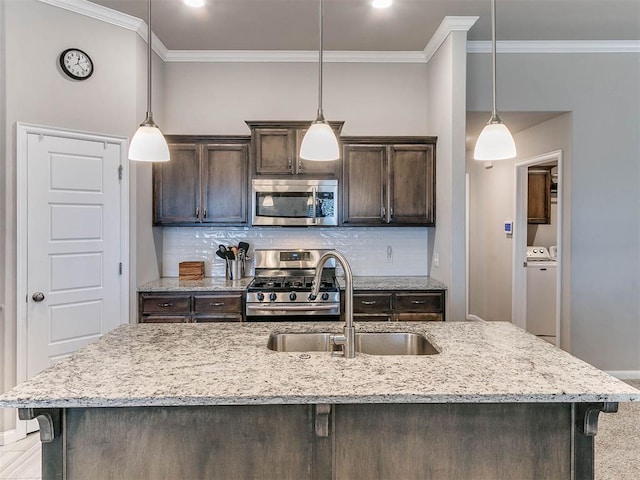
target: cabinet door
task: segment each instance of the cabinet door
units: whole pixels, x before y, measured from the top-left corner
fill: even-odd
[[[343,160],[344,164],[343,173],[343,224],[352,224],[379,225],[385,223],[386,213],[386,180],[387,176],[386,167],[386,147],[382,145],[345,145],[343,149]]]
[[[154,188],[153,192],[154,206],[154,224],[158,225],[169,224],[194,223],[200,221],[200,175],[199,146],[195,144],[169,144],[171,158],[170,162],[156,163],[153,166]]]
[[[528,211],[528,224],[550,224],[550,215],[551,175],[550,170],[542,169],[529,169],[528,176],[528,201],[527,205]]]
[[[304,128],[305,129],[296,129],[295,133],[296,139],[295,155],[297,160],[296,165],[296,173],[299,175],[308,176],[316,178],[328,179],[339,178],[342,164],[341,159],[329,161],[311,161],[302,159],[299,157],[301,144],[305,134],[308,129]],[[335,132],[338,136],[339,129],[333,126]]]
[[[253,132],[253,136],[255,152],[255,174],[294,174],[294,166],[295,130],[287,128],[256,128]]]
[[[432,226],[435,225],[435,170],[434,147],[430,145],[392,145],[390,149],[390,155],[389,159],[390,171],[389,192],[390,204],[388,208],[388,223]]]
[[[247,193],[248,143],[244,144],[206,144],[203,150],[202,173],[203,204],[202,219],[203,223],[219,223],[242,224],[247,222]]]

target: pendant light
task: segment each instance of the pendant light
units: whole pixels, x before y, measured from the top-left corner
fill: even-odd
[[[490,161],[514,158],[516,155],[516,149],[514,140],[508,128],[502,121],[498,115],[496,104],[496,41],[495,12],[495,0],[491,0],[492,52],[492,66],[493,100],[492,115],[480,134],[475,145],[474,155],[474,159]]]
[[[322,101],[323,79],[323,0],[320,0],[320,24],[319,67],[318,98],[318,104],[317,117],[305,134],[301,144],[300,155],[301,159],[316,161],[326,161],[339,159],[340,155],[340,151],[338,141],[334,131],[325,119],[323,114]]]
[[[135,133],[131,141],[129,149],[129,159],[135,161],[158,162],[170,161],[170,156],[168,146],[163,134],[153,120],[153,116],[151,107],[152,87],[152,51],[151,4],[151,0],[148,0],[148,31],[147,86],[147,108],[146,117]]]

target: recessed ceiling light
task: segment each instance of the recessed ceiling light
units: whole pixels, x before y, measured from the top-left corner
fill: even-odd
[[[387,8],[391,6],[392,4],[392,0],[372,0],[372,3],[371,3],[374,8]]]
[[[204,6],[205,2],[205,0],[183,0],[185,4],[191,7],[200,7]]]

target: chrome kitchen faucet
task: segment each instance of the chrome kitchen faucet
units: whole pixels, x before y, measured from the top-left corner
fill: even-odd
[[[331,343],[342,346],[343,354],[345,358],[355,358],[355,328],[353,324],[353,278],[350,266],[346,258],[341,253],[334,251],[330,251],[323,254],[319,259],[316,268],[314,280],[312,285],[311,298],[316,298],[319,292],[323,268],[326,262],[330,258],[334,258],[340,263],[344,271],[346,280],[345,305],[345,326],[342,335],[331,335]]]

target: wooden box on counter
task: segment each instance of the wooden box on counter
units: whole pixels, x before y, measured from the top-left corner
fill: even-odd
[[[179,280],[200,280],[204,278],[205,269],[204,265],[204,261],[187,261],[179,263]]]

